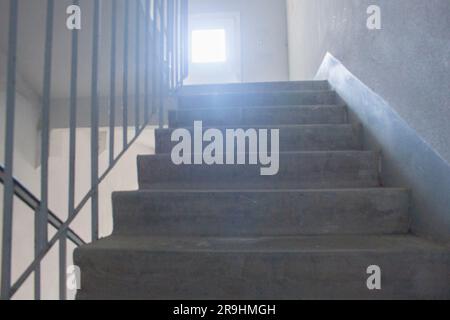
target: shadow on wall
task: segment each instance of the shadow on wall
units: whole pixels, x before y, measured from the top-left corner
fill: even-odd
[[[419,235],[440,241],[450,243],[450,166],[430,145],[426,143],[418,133],[410,127],[388,103],[359,80],[338,60],[329,53],[327,53],[316,76],[316,80],[328,80],[331,86],[345,102],[356,121],[360,121],[365,128],[364,135],[365,144],[368,148],[382,151],[382,179],[384,184],[389,187],[407,187],[411,189],[411,197],[412,232]]]

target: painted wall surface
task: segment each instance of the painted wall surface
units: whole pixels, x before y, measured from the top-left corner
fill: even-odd
[[[450,116],[450,0],[357,0],[287,0],[289,33],[290,76],[292,80],[303,79],[313,79],[327,51],[334,55],[360,80],[389,103],[408,124],[448,162],[450,162],[450,128],[449,124]],[[369,5],[378,5],[381,9],[382,30],[369,31],[366,26],[368,15],[366,11]]]
[[[44,52],[46,0],[20,1],[19,10],[17,76],[15,126],[14,176],[33,193],[39,197],[40,187],[40,123]],[[50,135],[49,182],[49,208],[63,220],[67,218],[68,194],[68,157],[69,148],[68,117],[70,78],[70,32],[65,28],[66,7],[73,2],[69,0],[57,0],[55,4],[55,17],[51,104],[51,127],[60,129],[52,129]],[[90,185],[90,132],[88,128],[82,128],[90,125],[90,89],[92,28],[92,0],[81,0],[82,14],[82,28],[80,32],[78,98],[79,113],[77,134],[76,197],[77,204],[88,190]],[[112,230],[112,219],[111,196],[112,191],[137,189],[136,155],[153,152],[153,129],[149,127],[128,151],[100,186],[99,196],[100,236],[108,236]],[[14,282],[32,261],[34,253],[34,213],[16,198],[14,202],[12,276]],[[0,164],[4,164],[5,113],[6,93],[6,60],[8,27],[9,1],[0,0]],[[104,19],[102,24],[100,52],[100,91],[102,107],[101,127],[106,125],[105,115],[109,115],[106,106],[108,102],[105,97],[109,91],[109,33],[111,20]],[[58,245],[55,245],[43,261],[42,268],[42,299],[58,299]],[[88,203],[71,226],[84,239],[90,241],[90,204]],[[108,163],[109,129],[102,127],[100,131],[100,152],[99,157],[100,173],[104,172]],[[29,277],[24,285],[13,298],[18,299],[33,299],[33,277]],[[123,66],[122,60],[123,52],[118,52],[117,89],[117,101],[121,101],[122,74]],[[121,119],[118,117],[115,131],[116,155],[122,150],[122,136]],[[3,186],[0,184],[0,243],[1,241],[3,214]],[[130,36],[130,67],[135,68],[134,55],[133,51],[135,38]],[[123,35],[123,23],[119,16],[118,22],[118,46],[121,46]],[[111,11],[110,1],[103,1],[102,13],[106,19]],[[68,266],[72,263],[72,253],[74,246],[68,241]],[[135,79],[130,69],[130,94],[134,92]],[[130,120],[129,139],[133,137],[134,129]],[[125,1],[120,1],[119,12],[123,12],[122,6]],[[118,102],[117,114],[121,115],[122,111]],[[54,235],[54,230],[50,227],[49,236]],[[68,297],[73,298],[74,292],[70,292]],[[129,117],[133,119],[132,106]],[[130,33],[135,31],[132,23]]]
[[[209,13],[239,12],[240,16],[242,65],[242,82],[248,82],[280,81],[288,79],[287,27],[286,24],[286,9],[285,2],[280,0],[190,0],[190,15]]]
[[[385,100],[365,85],[357,78],[338,60],[330,54],[327,54],[317,75],[317,79],[327,80],[348,107],[351,120],[362,124],[364,129],[364,148],[371,150],[381,150],[381,179],[385,187],[403,187],[407,186],[410,191],[410,203],[411,231],[415,234],[442,242],[450,243],[450,165],[431,148],[398,114]]]
[[[136,159],[137,155],[154,153],[154,130],[149,126],[135,142],[99,187],[99,230],[101,238],[110,235],[113,229],[111,193],[115,191],[130,190],[137,190],[137,174]],[[52,129],[50,137],[49,178],[49,208],[61,219],[65,221],[67,217],[68,194],[69,134],[69,129]],[[12,276],[14,282],[32,261],[34,254],[34,213],[20,201],[16,197],[14,204]],[[85,142],[90,140],[90,129],[80,127],[77,131],[76,162],[76,203],[79,203],[90,188],[90,144]],[[58,299],[58,244],[56,244],[43,260],[42,269],[42,299]],[[34,166],[22,152],[22,148],[16,148],[14,174],[34,195],[39,196],[40,172],[40,166]],[[89,201],[71,225],[72,229],[80,235],[85,241],[90,242],[90,206]],[[108,128],[100,128],[100,143],[99,158],[100,174],[106,170],[109,159],[109,133]],[[18,299],[33,299],[33,277],[30,277],[13,298]],[[24,145],[22,139],[29,138],[29,153],[36,149],[37,136],[24,135],[17,135],[18,141],[15,146]],[[122,128],[115,128],[115,144],[116,156],[122,149]],[[68,240],[67,265],[72,265],[72,253],[75,246]],[[0,197],[0,222],[3,212],[3,192]],[[74,298],[75,291],[68,291],[68,299]],[[53,228],[49,228],[49,238],[53,236],[55,232]],[[24,122],[24,116],[19,114],[17,120]],[[129,129],[128,136],[134,135],[134,129]],[[18,99],[19,105],[23,105],[23,99]],[[0,134],[0,139],[5,138]],[[4,187],[0,187],[1,193]],[[0,240],[2,231],[0,228]],[[3,124],[0,129],[4,129]]]

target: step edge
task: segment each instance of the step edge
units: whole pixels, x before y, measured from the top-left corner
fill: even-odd
[[[399,252],[426,252],[430,253],[430,250],[441,253],[446,252],[450,257],[450,245],[435,242],[407,233],[402,233],[398,234],[388,234],[370,235],[364,234],[340,235],[334,235],[330,234],[322,235],[282,236],[238,237],[166,237],[122,235],[115,235],[104,238],[99,241],[77,248],[77,250],[89,251],[94,250],[122,251],[128,249],[140,252],[169,253],[270,253],[344,253],[371,252],[388,252],[392,253]],[[216,243],[222,241],[222,246],[226,242],[230,243],[232,240],[234,245],[239,245],[238,241],[242,241],[242,244],[258,241],[274,241],[278,240],[289,241],[301,241],[307,239],[309,241],[305,247],[296,247],[276,249],[258,248],[249,248],[241,249],[229,248],[221,249],[216,247],[212,248],[204,248],[182,249],[169,247],[183,242],[193,246],[200,241],[208,243]],[[353,243],[365,243],[363,248],[345,248],[345,244],[338,248],[325,247],[324,240],[328,240],[335,245],[336,241],[348,241],[349,246]],[[145,242],[165,241],[169,243],[167,248],[156,249],[152,249],[148,247],[137,247]],[[126,246],[126,244],[119,248],[117,244],[125,240],[127,244],[138,244],[134,247]],[[391,242],[386,240],[393,240],[398,242],[393,247]],[[388,241],[384,245],[376,241]],[[313,247],[319,244],[322,246],[321,248]],[[401,248],[406,243],[407,248]]]
[[[225,194],[228,193],[236,193],[240,194],[247,193],[302,193],[332,193],[330,192],[339,193],[349,193],[353,192],[362,193],[386,193],[390,192],[405,193],[409,193],[412,191],[408,188],[396,187],[391,188],[381,187],[375,187],[371,188],[345,188],[339,189],[335,188],[325,189],[252,189],[240,189],[236,190],[228,189],[203,189],[196,190],[174,189],[170,190],[164,189],[150,189],[123,191],[116,191],[112,192],[112,197],[117,197],[129,195],[144,194],[172,194],[176,193],[185,194],[194,194],[217,193]]]

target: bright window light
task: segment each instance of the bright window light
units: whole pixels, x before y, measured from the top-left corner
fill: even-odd
[[[227,58],[226,49],[226,33],[224,29],[211,29],[207,30],[196,30],[192,31],[192,63],[221,63],[226,62]]]

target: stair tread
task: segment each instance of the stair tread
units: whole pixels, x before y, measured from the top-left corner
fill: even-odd
[[[331,89],[322,89],[320,90],[302,90],[298,91],[288,90],[277,90],[260,92],[256,91],[240,92],[214,92],[192,93],[183,93],[178,95],[178,98],[190,97],[205,96],[235,96],[259,95],[261,94],[266,95],[295,94],[307,94],[311,93],[315,94],[326,93],[335,93],[335,91]]]
[[[251,128],[256,129],[297,129],[320,128],[324,129],[329,128],[351,128],[356,126],[354,124],[346,123],[333,124],[325,123],[322,124],[284,124],[276,125],[278,124],[262,125],[255,125],[245,124],[241,125],[237,124],[221,125],[217,126],[209,125],[203,125],[202,128],[205,129],[210,129],[212,128],[220,130],[231,129],[240,129],[238,128],[247,129]],[[193,131],[194,126],[182,126],[174,128],[170,128],[156,129],[162,131],[172,131],[176,130],[180,128],[187,129],[192,129]]]
[[[305,85],[324,85],[328,86],[329,85],[327,80],[304,80],[302,81],[275,81],[263,82],[259,81],[253,82],[226,83],[220,84],[197,84],[187,85],[183,86],[182,90],[188,90],[192,88],[200,88],[206,90],[209,88],[219,88],[224,90],[228,88],[236,87],[238,88],[254,86],[261,86],[265,87],[276,86],[281,86],[288,85],[286,86]]]
[[[370,236],[324,236],[209,238],[111,237],[75,251],[75,262],[83,267],[86,273],[82,278],[82,289],[79,294],[79,299],[106,299],[151,299],[178,300],[182,299],[257,300],[277,299],[283,300],[320,299],[449,299],[448,289],[450,252],[449,247],[410,235]],[[380,266],[382,274],[382,290],[368,290],[366,283],[369,276],[366,271],[370,265]]]
[[[222,110],[226,111],[230,111],[234,109],[244,109],[245,111],[249,111],[253,109],[256,111],[261,111],[261,109],[297,109],[320,108],[338,108],[347,107],[343,104],[334,103],[336,104],[314,104],[306,105],[308,104],[302,105],[272,105],[274,106],[268,105],[255,106],[241,107],[227,107]],[[185,108],[171,110],[173,111],[192,112],[196,112],[204,110],[207,111],[217,111],[218,107],[205,107],[191,108],[187,107]]]
[[[310,124],[348,124],[348,117],[346,105],[292,105],[283,105],[279,106],[234,107],[218,108],[220,107],[213,108],[205,107],[177,109],[169,111],[169,127],[177,127],[185,125],[192,125],[193,121],[201,120],[210,125],[228,125],[232,124],[247,125],[262,125],[289,124],[293,125]]]
[[[113,192],[114,231],[111,236],[77,248],[74,252],[74,262],[83,269],[82,286],[78,298],[147,299],[360,299],[448,298],[450,244],[442,244],[410,233],[409,192],[407,188],[382,188],[380,180],[379,151],[362,150],[361,125],[349,122],[347,107],[326,81],[283,82],[186,86],[178,92],[178,108],[169,112],[169,128],[155,130],[155,154],[137,156],[139,190]],[[279,172],[273,176],[261,176],[260,165],[233,166],[219,165],[193,165],[177,166],[170,160],[172,147],[169,133],[180,128],[191,130],[196,120],[203,121],[203,129],[280,129]],[[367,269],[368,265],[379,265],[383,272],[383,291],[367,291]]]
[[[184,108],[213,107],[235,107],[279,105],[300,105],[323,104],[336,104],[336,92],[333,90],[326,90],[317,90],[291,91],[287,90],[283,91],[278,90],[274,91],[248,92],[208,92],[186,93],[182,93],[178,95],[179,102],[178,107],[184,109]]]
[[[149,193],[215,193],[213,192],[222,193],[273,193],[296,192],[306,193],[309,192],[314,193],[319,192],[323,193],[330,192],[337,192],[341,193],[346,192],[356,192],[399,191],[407,191],[410,189],[398,187],[369,187],[367,188],[341,188],[319,189],[312,189],[314,188],[306,189],[293,188],[279,189],[241,189],[237,190],[232,188],[228,189],[216,189],[212,188],[200,189],[169,189],[171,190],[163,189],[156,189],[158,188],[140,190],[124,191],[117,191],[113,193],[115,194],[140,193],[144,194]]]
[[[317,236],[310,235],[306,236],[253,237],[236,237],[230,238],[220,237],[184,237],[176,238],[172,237],[130,236],[112,236],[82,247],[81,251],[96,250],[121,250],[145,252],[207,252],[214,253],[249,252],[272,253],[283,252],[301,253],[340,252],[368,252],[372,251],[389,252],[400,252],[404,253],[408,251],[427,252],[450,252],[450,247],[412,235],[321,235]]]
[[[279,145],[280,151],[323,151],[346,150],[363,150],[361,129],[360,125],[344,124],[292,125],[244,125],[212,126],[202,123],[202,132],[204,133],[209,129],[219,130],[225,138],[227,130],[235,131],[240,130],[245,132],[249,130],[257,135],[257,130],[278,130],[279,134]],[[191,136],[195,136],[193,122],[184,126],[177,126],[177,128],[163,129],[157,129],[155,135],[156,141],[156,153],[170,153],[178,143],[177,141],[172,141],[172,134],[180,129],[187,130]],[[204,148],[208,143],[203,143]]]
[[[306,90],[325,90],[330,88],[328,81],[279,81],[277,82],[258,82],[236,83],[212,84],[202,84],[186,85],[182,87],[180,91],[181,93],[188,92],[228,92],[255,92],[279,90],[303,91]]]

